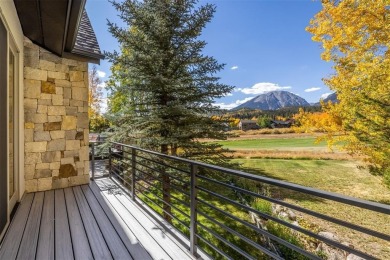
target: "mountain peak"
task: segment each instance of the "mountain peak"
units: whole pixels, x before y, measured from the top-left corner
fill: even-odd
[[[257,109],[266,110],[276,110],[285,107],[310,106],[310,104],[304,99],[290,92],[286,91],[272,91],[257,96],[250,100],[233,109],[233,110],[237,110],[243,108]]]

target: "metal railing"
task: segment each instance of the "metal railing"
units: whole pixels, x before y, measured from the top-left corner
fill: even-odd
[[[301,218],[318,219],[328,226],[346,228],[361,240],[390,245],[390,235],[379,230],[350,222],[348,218],[335,217],[319,210],[310,209],[290,200],[277,198],[281,194],[286,198],[300,199],[322,203],[331,203],[345,211],[345,215],[358,215],[364,210],[376,216],[390,219],[390,206],[311,188],[249,173],[167,155],[119,143],[110,143],[108,164],[110,177],[117,179],[128,189],[133,200],[142,200],[185,235],[189,240],[189,251],[196,256],[199,249],[215,258],[278,259],[322,259],[326,253],[307,245],[322,243],[336,252],[346,255],[351,254],[367,259],[379,258],[369,250],[328,237],[313,231],[313,228],[306,228],[285,216],[281,216],[274,212],[276,208],[283,208],[290,214],[297,215]]]

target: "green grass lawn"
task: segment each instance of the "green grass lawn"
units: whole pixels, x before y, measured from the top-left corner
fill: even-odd
[[[316,143],[316,137],[305,137],[303,138],[281,138],[259,139],[236,140],[218,141],[218,143],[222,145],[226,148],[234,150],[269,150],[273,149],[288,150],[294,149],[305,148],[305,150],[309,150],[312,148],[317,149],[315,148],[328,149],[325,141],[319,142],[321,143]]]

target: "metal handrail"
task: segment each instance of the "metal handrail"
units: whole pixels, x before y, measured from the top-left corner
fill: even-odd
[[[271,215],[262,212],[203,187],[198,181],[215,184],[254,198],[258,198],[290,208],[315,217],[390,242],[390,235],[379,232],[292,204],[263,195],[250,190],[203,175],[198,170],[205,169],[257,182],[271,185],[315,196],[321,198],[380,213],[390,215],[390,206],[370,201],[355,198],[331,192],[324,191],[266,177],[256,175],[237,170],[225,168],[201,162],[164,154],[130,145],[114,142],[110,145],[116,148],[115,154],[110,146],[109,153],[109,177],[117,177],[128,186],[133,200],[140,199],[139,194],[141,194],[162,212],[178,223],[189,229],[189,251],[196,257],[199,246],[198,238],[220,255],[225,257],[229,255],[206,239],[200,232],[207,232],[245,258],[251,258],[252,256],[227,240],[217,232],[211,229],[198,221],[198,215],[214,223],[214,219],[206,214],[205,210],[198,210],[199,204],[206,206],[254,231],[268,239],[274,241],[311,259],[319,259],[319,257],[276,236],[268,231],[224,211],[199,197],[200,193],[217,198],[229,204],[274,222],[323,242],[344,251],[365,258],[374,259],[376,258],[366,253],[319,235],[311,231],[295,225]],[[162,184],[162,178],[153,176],[153,173],[161,174],[157,168],[163,168],[183,174],[184,181],[180,179],[180,175],[170,175],[172,180],[177,180],[176,184],[186,184],[189,179],[189,193],[170,183],[170,187],[178,194],[186,195],[186,199],[190,204],[162,190],[161,195],[183,202],[179,205],[186,207],[189,212],[189,216],[176,206],[163,200],[151,191],[147,194],[152,194],[164,206],[160,205],[144,194],[150,187],[157,189],[156,181]],[[263,246],[246,237],[235,230],[217,221],[222,229],[258,249],[264,248]],[[177,218],[170,209],[175,210],[185,216],[190,225],[186,226],[182,219]],[[265,248],[262,252],[272,257],[279,258],[277,253]],[[188,165],[188,171],[169,164],[175,162]],[[129,174],[126,178],[121,172],[125,168]],[[137,161],[137,157],[146,161],[142,163]],[[169,163],[162,161],[162,159],[169,159]],[[157,158],[146,158],[153,155]],[[94,170],[92,170],[92,178],[94,178]],[[143,180],[143,184],[137,183]],[[168,170],[164,170],[166,175]],[[94,151],[94,145],[91,150]]]

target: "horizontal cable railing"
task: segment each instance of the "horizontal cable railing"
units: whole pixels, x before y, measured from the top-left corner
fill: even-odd
[[[133,200],[141,200],[175,227],[189,239],[189,251],[197,257],[199,248],[214,258],[221,259],[225,258],[232,259],[324,259],[328,253],[340,256],[354,255],[366,259],[379,259],[377,252],[372,252],[364,243],[376,243],[390,247],[390,235],[387,229],[369,227],[349,221],[348,216],[361,214],[365,211],[372,216],[390,219],[390,206],[386,205],[307,187],[253,174],[159,153],[120,143],[110,143],[108,154],[109,176],[116,179],[128,189]],[[317,222],[336,231],[343,228],[343,233],[350,232],[359,238],[359,245],[350,244],[323,234],[309,223]],[[306,207],[304,203],[299,203],[297,198],[318,203],[327,203],[346,211],[336,216],[332,216],[316,208]],[[304,220],[302,225],[295,221],[296,215]],[[94,146],[92,146],[92,161],[94,157]],[[285,214],[277,214],[282,209]],[[375,222],[375,218],[369,221]]]

